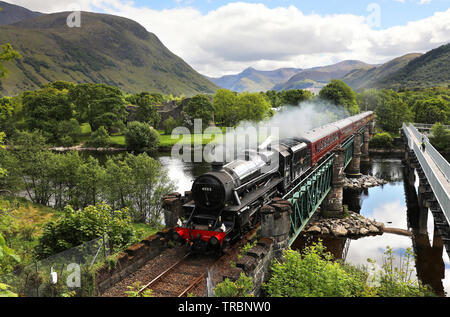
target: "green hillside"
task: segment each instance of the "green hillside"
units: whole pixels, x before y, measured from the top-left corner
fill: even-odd
[[[359,61],[349,60],[332,65],[307,69],[300,72],[292,77],[287,81],[281,84],[276,85],[273,89],[279,91],[293,89],[320,89],[333,79],[337,79],[356,69],[367,69],[373,67],[373,66],[367,64]]]
[[[404,88],[423,88],[439,86],[446,86],[450,85],[450,44],[446,44],[430,51],[423,55],[411,61],[405,66],[399,70],[377,81],[376,86],[380,88],[391,88],[395,89]]]
[[[0,27],[0,43],[10,43],[24,57],[20,60],[5,65],[10,71],[9,76],[0,82],[0,95],[14,95],[24,90],[37,89],[41,84],[57,80],[80,82],[104,83],[115,86],[126,92],[135,92],[146,91],[177,95],[184,94],[188,96],[200,93],[212,93],[219,88],[191,68],[188,64],[168,50],[154,34],[148,32],[140,24],[125,18],[102,14],[82,12],[81,28],[69,28],[66,24],[68,12],[40,16],[14,24]]]
[[[380,66],[376,67],[366,68],[360,69],[356,69],[345,75],[342,79],[346,83],[355,90],[359,90],[376,86],[377,81],[381,80],[387,76],[399,70],[405,66],[411,61],[416,58],[423,54],[417,53],[413,53],[399,57]]]

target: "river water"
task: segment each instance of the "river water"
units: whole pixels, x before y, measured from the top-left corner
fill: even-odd
[[[380,266],[383,262],[383,254],[387,246],[391,247],[397,256],[411,247],[416,254],[415,273],[424,283],[431,285],[435,292],[440,295],[450,294],[450,260],[439,236],[434,234],[434,224],[432,215],[429,211],[427,223],[427,232],[416,233],[411,237],[387,233],[380,236],[362,238],[357,240],[341,239],[325,240],[324,244],[335,256],[355,265],[368,265],[367,258],[375,260]],[[392,158],[372,158],[370,163],[362,167],[362,172],[382,178],[388,181],[387,185],[371,188],[360,192],[344,191],[344,204],[348,205],[351,211],[358,212],[364,216],[384,223],[386,227],[405,229],[409,229],[408,218],[416,210],[409,210],[406,201],[416,194],[418,185],[418,178],[416,174],[416,184],[412,188],[407,186],[404,180],[404,167],[400,159]],[[168,169],[169,177],[176,182],[177,190],[182,193],[191,189],[192,183],[195,178],[211,169],[209,163],[186,163],[177,158],[172,158],[169,153],[160,153],[158,158],[162,165]]]

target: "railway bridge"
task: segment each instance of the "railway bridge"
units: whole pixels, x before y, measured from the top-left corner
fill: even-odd
[[[449,253],[450,247],[450,165],[430,143],[428,137],[419,131],[423,125],[411,124],[403,124],[402,133],[405,143],[405,156],[404,161],[407,167],[408,182],[414,186],[415,178],[414,169],[419,177],[418,197],[417,201],[419,213],[416,217],[414,227],[418,228],[419,232],[426,233],[427,229],[428,208],[433,215],[435,226],[441,237],[447,251]],[[425,145],[424,150],[421,144]]]
[[[292,207],[283,214],[283,208],[264,209],[262,213],[262,236],[274,238],[280,251],[286,247],[292,245],[298,236],[319,208],[322,216],[334,218],[343,216],[344,212],[343,203],[343,189],[345,177],[354,178],[360,177],[360,163],[369,160],[369,141],[374,132],[374,121],[370,121],[367,125],[361,127],[357,132],[350,136],[339,146],[332,151],[328,157],[317,166],[304,178],[282,197],[282,201],[288,201]]]

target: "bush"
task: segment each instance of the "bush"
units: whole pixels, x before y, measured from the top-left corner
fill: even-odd
[[[170,117],[165,120],[164,119],[163,125],[165,134],[168,135],[172,133],[173,129],[174,129],[177,127],[177,123],[173,117],[171,115]]]
[[[230,281],[227,277],[224,282],[218,283],[214,290],[216,297],[253,297],[252,291],[254,287],[253,282],[251,277],[247,277],[244,273],[241,273],[239,279],[235,282]]]
[[[374,148],[392,148],[393,146],[394,139],[393,138],[388,132],[384,132],[376,134],[370,141],[370,146]]]
[[[39,257],[44,258],[77,246],[105,235],[109,238],[110,246],[113,250],[117,250],[134,241],[135,233],[129,213],[127,209],[113,211],[111,206],[101,203],[94,206],[89,206],[81,210],[75,211],[71,206],[67,206],[62,215],[58,220],[47,223],[45,227],[36,250]]]
[[[361,296],[365,291],[365,275],[351,275],[340,263],[332,261],[332,255],[325,251],[325,247],[320,242],[307,248],[301,253],[291,250],[285,251],[283,255],[285,261],[281,262],[276,261],[272,266],[272,275],[265,287],[269,296],[278,297],[346,297]]]
[[[105,147],[109,145],[110,137],[108,133],[108,132],[104,126],[101,126],[101,127],[91,134],[90,138],[89,139],[86,143],[87,146],[100,147]]]
[[[450,151],[450,130],[446,129],[444,125],[440,123],[436,123],[432,128],[431,131],[433,136],[430,140],[433,146],[437,149],[441,151],[446,151],[444,152]]]
[[[135,121],[128,124],[128,128],[125,137],[127,147],[129,150],[144,151],[155,151],[159,144],[159,136],[158,132],[154,129],[147,123],[139,122]]]

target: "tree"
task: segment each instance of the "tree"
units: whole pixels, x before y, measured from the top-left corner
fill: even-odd
[[[446,129],[443,124],[439,123],[437,123],[432,127],[431,131],[433,136],[431,139],[431,142],[433,146],[437,149],[441,151],[447,152],[450,151],[450,130]]]
[[[193,129],[194,119],[202,119],[202,127],[203,131],[206,127],[208,127],[210,123],[213,119],[214,111],[213,105],[212,105],[209,97],[204,95],[196,95],[189,101],[187,105],[182,111],[187,115],[188,119],[186,123],[189,127]]]
[[[444,99],[435,97],[425,99],[416,101],[413,107],[415,114],[415,122],[420,123],[433,124],[439,122],[447,123],[449,118],[450,110],[449,102],[446,102]]]
[[[124,123],[127,117],[126,105],[122,93],[118,88],[109,86],[104,84],[94,84],[89,83],[85,84],[80,84],[74,87],[69,90],[69,98],[75,104],[75,108],[78,113],[79,118],[79,122],[88,122],[93,130],[94,132],[102,126],[104,126],[110,133],[117,129],[124,129]]]
[[[239,119],[251,121],[258,122],[268,117],[271,108],[269,103],[265,97],[258,93],[252,93],[244,92],[239,95],[237,99],[237,106],[239,110]]]
[[[401,127],[403,122],[411,122],[412,118],[412,113],[405,102],[401,98],[398,93],[391,90],[384,90],[380,95],[379,102],[375,111],[377,118],[377,124],[381,126],[381,128],[387,131],[396,133]]]
[[[237,94],[229,90],[225,89],[218,89],[213,98],[213,102],[215,121],[227,127],[232,127],[236,125],[239,121],[239,111],[237,103]]]
[[[23,102],[23,109],[28,130],[41,130],[49,136],[49,142],[57,142],[59,138],[58,133],[58,126],[61,121],[69,121],[73,116],[73,110],[66,93],[53,88],[47,88],[35,91],[29,91],[24,93],[22,98]]]
[[[158,132],[154,129],[147,123],[135,121],[129,123],[125,135],[125,139],[128,150],[145,151],[155,151],[159,144],[159,136]]]
[[[104,126],[100,126],[96,131],[92,133],[89,139],[86,143],[86,145],[90,146],[99,147],[105,147],[109,145],[110,141],[110,137],[107,130]]]
[[[1,45],[0,58],[0,79],[6,76],[8,72],[7,68],[2,64],[5,62],[13,60],[17,58],[22,58],[20,54],[12,48],[12,46],[8,43]],[[2,10],[0,7],[0,11]]]
[[[312,99],[313,95],[310,91],[306,90],[298,89],[292,89],[294,90],[289,90],[280,92],[280,96],[282,104],[294,105],[298,105],[302,102]]]
[[[174,128],[175,129],[177,127],[177,123],[175,119],[171,116],[168,116],[170,117],[163,121],[164,132],[166,135],[171,134]]]
[[[319,91],[319,97],[324,100],[330,101],[332,104],[343,106],[349,113],[353,115],[359,113],[359,108],[356,101],[356,94],[347,84],[340,80],[330,80],[332,81]]]
[[[161,118],[157,111],[157,106],[158,99],[157,99],[148,93],[143,92],[137,96],[135,103],[137,107],[136,117],[137,121],[144,122],[149,124],[154,127],[157,127],[161,119]]]

